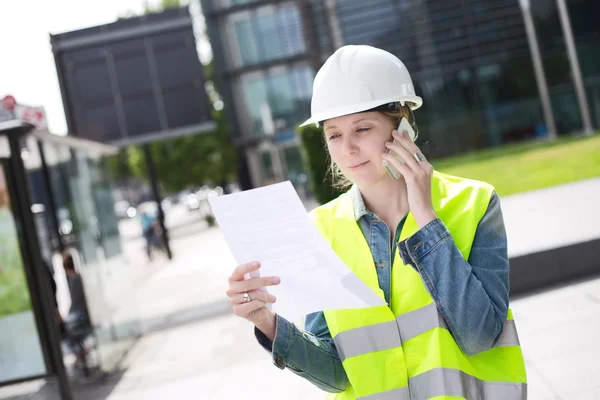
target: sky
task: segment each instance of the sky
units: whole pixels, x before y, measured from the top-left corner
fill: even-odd
[[[49,34],[55,34],[113,22],[119,17],[141,13],[144,7],[145,0],[0,0],[0,100],[7,94],[13,95],[18,103],[33,106],[45,106],[50,132],[62,135],[67,134],[67,129],[53,55],[51,50]],[[210,47],[204,40],[199,45],[200,57],[203,61],[209,58]],[[150,0],[151,5],[159,2]]]

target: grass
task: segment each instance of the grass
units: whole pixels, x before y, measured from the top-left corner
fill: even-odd
[[[553,142],[545,141],[533,141],[500,147],[448,158],[431,161],[436,170],[452,175],[485,181],[495,186],[497,191],[501,195],[506,195],[529,191],[600,176],[600,131],[592,136],[564,136]]]
[[[24,273],[23,264],[19,245],[17,239],[17,234],[12,215],[7,209],[0,209],[0,313],[0,317],[25,311],[31,309],[29,290]]]
[[[18,313],[32,309],[30,301],[29,292],[22,269],[15,269],[11,268],[0,272],[0,317]]]

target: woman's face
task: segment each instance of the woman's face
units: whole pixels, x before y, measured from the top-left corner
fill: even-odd
[[[392,139],[391,132],[395,128],[389,118],[380,112],[363,112],[339,117],[324,121],[324,135],[331,158],[338,166],[346,178],[361,187],[370,186],[389,176],[383,165],[382,153],[386,151],[385,142]]]

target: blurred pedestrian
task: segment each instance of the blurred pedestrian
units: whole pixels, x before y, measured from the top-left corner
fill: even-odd
[[[151,260],[153,248],[160,248],[160,239],[158,233],[158,221],[155,214],[150,212],[147,204],[143,204],[140,208],[140,222],[142,227],[143,235],[146,241],[146,250],[148,259]]]
[[[92,333],[91,321],[89,315],[88,308],[83,285],[82,277],[76,270],[72,254],[66,253],[63,256],[63,265],[67,279],[71,301],[71,305],[67,316],[65,320],[66,328],[65,340],[67,345],[71,351],[76,357],[76,363],[83,362],[88,353],[88,349],[84,345],[85,338]]]
[[[519,400],[527,398],[525,365],[509,303],[509,272],[507,242],[499,198],[492,186],[486,183],[447,175],[435,171],[415,142],[418,130],[413,112],[422,105],[422,99],[415,94],[411,78],[404,64],[392,54],[370,46],[344,46],[334,53],[317,73],[314,82],[310,123],[322,124],[335,183],[348,190],[336,199],[312,211],[311,218],[323,236],[346,265],[386,302],[387,306],[356,309],[328,310],[307,315],[304,331],[264,306],[277,300],[273,295],[259,289],[279,284],[281,278],[267,276],[245,279],[245,274],[260,269],[260,262],[238,265],[230,277],[228,293],[235,314],[253,323],[257,340],[272,356],[274,364],[281,369],[287,368],[331,394],[330,399],[488,399]]]

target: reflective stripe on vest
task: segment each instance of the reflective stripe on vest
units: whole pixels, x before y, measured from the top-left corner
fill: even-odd
[[[440,396],[450,396],[463,397],[470,400],[499,400],[513,399],[527,400],[527,384],[523,383],[497,382],[489,382],[478,379],[459,370],[444,368],[437,368],[409,379],[409,388],[401,388],[357,398],[357,400],[424,400]]]
[[[334,340],[341,362],[350,357],[372,352],[384,350],[401,346],[400,336],[398,334],[398,327],[396,321],[391,321],[373,325],[369,325],[341,332],[335,336]]]
[[[447,325],[434,303],[430,304],[414,311],[398,316],[395,321],[390,321],[361,327],[341,332],[334,337],[334,342],[342,362],[347,358],[377,351],[385,350],[401,346],[401,344],[434,328],[448,329]],[[495,347],[518,346],[520,345],[514,320],[506,320],[501,337]]]
[[[494,382],[484,381],[458,370],[445,368],[438,368],[426,372],[422,374],[409,379],[409,384],[411,396],[410,400],[424,400],[439,396],[452,396],[463,397],[470,400],[504,400],[509,399],[513,400],[518,399],[523,400],[527,399],[527,383],[499,382]]]

